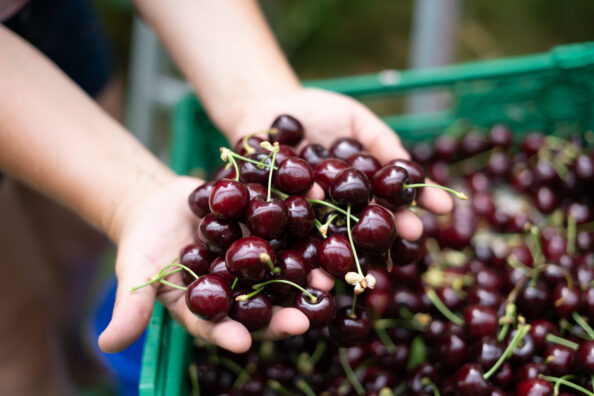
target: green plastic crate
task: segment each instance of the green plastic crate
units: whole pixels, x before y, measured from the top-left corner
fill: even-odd
[[[468,63],[433,69],[402,71],[385,71],[377,74],[313,81],[306,84],[339,92],[364,100],[385,99],[417,92],[444,92],[450,97],[450,107],[445,111],[408,115],[391,114],[383,117],[389,126],[399,133],[403,140],[412,142],[432,138],[459,119],[469,119],[476,125],[487,127],[498,122],[504,122],[520,135],[531,130],[565,132],[569,134],[592,131],[594,124],[594,42],[555,47],[547,53],[496,60]],[[184,329],[177,325],[160,305],[156,304],[145,346],[139,389],[141,396],[188,394],[187,372],[192,341]],[[172,168],[180,175],[200,170],[204,175],[220,163],[218,147],[228,144],[208,119],[195,97],[188,97],[181,101],[175,109],[173,120]]]

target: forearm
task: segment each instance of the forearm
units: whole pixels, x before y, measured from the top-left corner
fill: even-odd
[[[242,110],[241,106],[262,95],[285,92],[299,87],[299,82],[281,51],[255,0],[184,0],[173,3],[160,0],[136,0],[137,7],[144,18],[153,26],[188,79],[194,87],[202,102],[219,128],[229,132]]]
[[[0,66],[0,169],[71,208],[85,219],[117,241],[121,225],[122,212],[144,191],[154,189],[170,177],[171,172],[137,142],[126,130],[104,112],[57,68],[33,48],[0,25],[0,46],[2,53]]]

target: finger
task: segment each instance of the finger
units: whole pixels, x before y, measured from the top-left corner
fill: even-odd
[[[448,213],[452,211],[453,207],[453,200],[449,193],[443,190],[438,189],[429,187],[430,188],[425,187],[422,192],[417,199],[418,204],[434,213],[439,215],[443,215]],[[437,184],[427,178],[426,183],[433,184]]]
[[[400,237],[410,241],[414,241],[418,240],[421,236],[423,231],[423,227],[422,223],[418,217],[407,208],[396,211],[394,218],[397,231]]]
[[[117,268],[123,268],[125,272],[118,273],[118,283],[115,302],[111,320],[107,327],[98,338],[100,349],[107,353],[116,353],[126,348],[138,339],[148,325],[152,312],[156,292],[157,284],[153,284],[133,292],[129,289],[149,280],[152,274],[136,272],[138,268],[148,268],[142,265],[146,260],[140,255],[120,249],[117,259],[118,262],[126,262],[126,265],[117,264]]]
[[[323,200],[325,196],[325,194],[323,190],[318,184],[314,184],[311,189],[307,192],[306,197],[312,199]]]
[[[295,308],[287,308],[273,307],[273,314],[268,327],[253,334],[254,338],[276,340],[305,333],[309,327],[309,321],[306,316],[302,312]]]
[[[326,272],[318,268],[311,271],[308,277],[308,282],[310,286],[316,289],[324,291],[328,291],[332,289],[334,285],[334,278],[326,273]]]

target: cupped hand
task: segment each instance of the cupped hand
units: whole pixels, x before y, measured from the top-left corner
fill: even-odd
[[[119,235],[116,263],[116,274],[118,281],[116,300],[111,321],[99,338],[100,349],[110,353],[117,352],[127,347],[139,337],[149,324],[155,297],[167,308],[175,320],[186,328],[192,334],[233,352],[240,353],[248,350],[252,341],[250,333],[242,324],[227,317],[218,323],[203,320],[192,313],[186,305],[184,292],[159,283],[155,283],[133,292],[129,290],[148,281],[179,254],[180,249],[193,241],[193,232],[199,221],[189,208],[187,197],[202,181],[194,178],[172,176],[170,180],[151,193],[144,194],[126,213]],[[270,339],[276,339],[304,333],[309,327],[308,318],[297,309],[276,307],[268,327],[258,332],[258,336]],[[310,284],[318,289],[329,290],[333,285],[318,269],[311,273]],[[179,285],[183,285],[180,272],[170,276],[168,280]]]
[[[359,140],[367,151],[376,157],[383,164],[396,158],[409,159],[409,155],[403,147],[399,138],[393,131],[364,105],[349,97],[323,90],[311,88],[300,88],[292,91],[250,99],[249,103],[237,106],[240,115],[220,124],[227,132],[227,136],[233,142],[251,131],[261,130],[266,127],[280,114],[290,114],[301,121],[306,132],[306,141],[318,143],[328,147],[336,138],[349,137]],[[417,200],[419,205],[437,214],[446,214],[452,210],[453,204],[451,197],[444,191],[438,189],[426,188]],[[398,210],[395,216],[396,226],[401,237],[412,241],[418,239],[422,234],[422,222],[407,208]]]

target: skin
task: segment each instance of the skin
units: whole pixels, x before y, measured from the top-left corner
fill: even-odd
[[[234,352],[245,352],[251,344],[252,336],[243,325],[228,318],[218,323],[203,321],[187,310],[183,292],[155,284],[132,293],[128,289],[149,279],[177,255],[180,247],[191,241],[196,219],[187,206],[187,195],[203,181],[193,178],[176,176],[141,145],[120,125],[101,109],[48,60],[22,40],[0,25],[0,46],[4,55],[0,64],[0,92],[11,92],[0,97],[0,169],[68,207],[111,238],[118,246],[116,265],[118,288],[112,321],[99,338],[100,348],[107,352],[119,352],[137,339],[148,324],[155,298],[162,302],[176,319],[193,334]],[[307,140],[327,145],[340,136],[350,136],[360,140],[382,163],[395,158],[409,158],[396,135],[370,111],[360,103],[344,96],[320,90],[303,88],[281,52],[255,1],[208,0],[182,1],[174,7],[160,0],[137,0],[136,7],[145,20],[152,25],[187,78],[192,84],[212,119],[232,142],[247,132],[267,127],[279,112],[292,114],[302,121],[307,132]],[[276,308],[270,325],[253,336],[275,339],[306,332],[309,324],[305,315],[293,308]],[[452,201],[444,191],[427,189],[418,203],[439,215],[452,209]],[[404,238],[415,240],[422,234],[422,224],[409,210],[401,210],[395,216],[398,229]],[[329,291],[334,281],[317,269],[309,280],[313,287]],[[322,191],[317,186],[309,193],[319,198]],[[168,280],[180,284],[181,278],[176,274]]]

